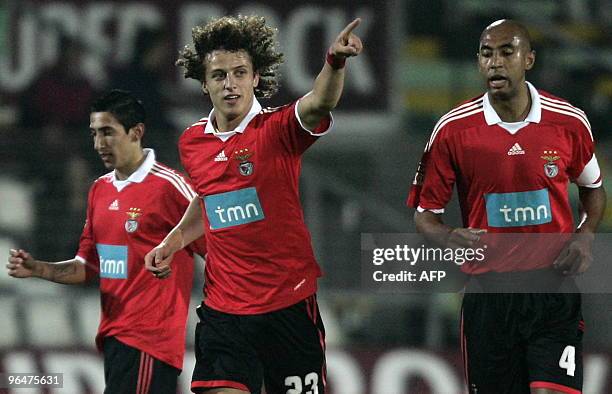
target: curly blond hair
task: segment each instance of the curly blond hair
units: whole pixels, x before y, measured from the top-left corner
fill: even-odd
[[[213,20],[202,26],[197,26],[192,29],[192,34],[195,50],[187,46],[180,53],[176,65],[184,68],[184,77],[195,79],[203,83],[205,79],[205,66],[204,61],[207,55],[215,50],[226,50],[232,52],[243,50],[249,54],[255,72],[259,73],[260,79],[259,83],[255,89],[255,96],[269,98],[277,92],[279,84],[278,66],[283,62],[283,55],[278,49],[278,45],[275,39],[276,29],[266,25],[264,17],[255,16],[240,16],[226,16]]]

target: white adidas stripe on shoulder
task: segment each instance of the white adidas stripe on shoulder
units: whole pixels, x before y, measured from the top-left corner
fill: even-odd
[[[433,139],[435,138],[435,134],[439,128],[445,121],[451,117],[458,115],[463,112],[471,111],[479,106],[482,106],[484,95],[469,102],[463,104],[451,110],[441,117],[438,121],[434,127],[432,134],[428,143],[425,150],[427,150],[427,147],[433,143]]]
[[[542,102],[542,109],[545,109],[554,112],[570,116],[575,118],[579,120],[585,127],[588,131],[591,139],[593,142],[593,136],[591,128],[589,123],[581,116],[575,112],[568,109],[564,108],[563,109],[550,106],[546,103]]]
[[[154,167],[151,171],[153,174],[168,181],[190,202],[196,195],[192,188],[186,183],[176,174],[166,170]]]
[[[192,128],[198,126],[203,126],[205,127],[208,122],[208,118],[203,118],[198,121],[185,128],[182,133],[183,134],[185,133]]]
[[[156,162],[153,167],[157,169],[161,172],[166,174],[170,176],[178,182],[178,185],[182,187],[188,195],[192,198],[197,195],[189,183],[185,181],[182,175],[176,171],[160,163]]]
[[[589,122],[585,112],[579,108],[575,107],[568,103],[562,101],[549,99],[543,96],[539,96],[542,98],[541,102],[545,102],[548,105],[553,107],[570,111],[575,113],[584,119],[584,120],[591,128],[590,122]]]
[[[441,117],[438,121],[434,127],[435,130],[438,126],[438,125],[449,117],[456,115],[461,112],[471,110],[476,105],[480,105],[483,101],[484,95],[471,101],[463,104],[451,110]]]
[[[284,108],[290,106],[287,104],[285,105],[274,107],[266,107],[262,108],[259,114],[273,113],[278,111]]]
[[[478,104],[482,102],[484,98],[484,94],[472,100],[458,106],[454,108],[449,111],[444,115],[441,117],[443,118],[447,116],[452,115],[457,112],[469,106],[471,106],[475,104]]]
[[[163,166],[156,162],[152,168],[151,171],[153,174],[170,182],[189,202],[197,195],[189,184],[177,173],[170,169]]]
[[[188,128],[195,126],[203,125],[207,125],[205,124],[208,123],[208,119],[209,118],[205,117],[198,120],[198,121],[194,123],[190,126]]]
[[[572,105],[572,104],[566,101],[556,99],[540,94],[540,98],[550,102],[560,104],[566,106],[568,106],[576,110],[581,113],[586,115],[584,111],[581,109]]]
[[[95,182],[105,180],[103,181],[112,182],[114,179],[114,171],[112,171],[110,172],[98,177]]]
[[[457,120],[473,115],[480,112],[484,111],[482,102],[476,102],[471,106],[467,107],[461,110],[456,112],[451,116],[446,117],[443,121],[442,118],[436,125],[433,131],[429,141],[426,145],[425,150],[426,152],[429,151],[437,135],[442,127],[451,122]]]

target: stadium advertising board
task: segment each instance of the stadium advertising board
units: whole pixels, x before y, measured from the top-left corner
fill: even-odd
[[[208,1],[198,2],[176,1],[74,1],[47,1],[9,2],[0,10],[8,28],[0,38],[4,52],[0,59],[0,91],[6,94],[19,95],[46,69],[56,63],[62,54],[60,48],[60,36],[65,35],[79,40],[84,49],[83,66],[88,78],[97,86],[104,86],[110,67],[127,64],[135,55],[137,34],[142,29],[163,29],[168,32],[173,48],[166,58],[168,72],[174,85],[170,91],[189,97],[200,95],[198,82],[191,80],[185,80],[173,66],[178,50],[191,41],[191,28],[214,17],[230,14],[263,15],[271,25],[278,28],[281,48],[285,55],[285,63],[281,69],[283,88],[271,104],[284,103],[308,92],[322,65],[327,46],[348,21],[357,16],[363,18],[358,32],[368,48],[363,55],[351,60],[342,107],[343,111],[376,114],[390,112],[392,83],[390,65],[392,59],[394,19],[398,19],[394,1],[382,2],[371,0],[355,2],[347,0],[313,1],[296,4],[292,2],[267,0],[251,1]]]

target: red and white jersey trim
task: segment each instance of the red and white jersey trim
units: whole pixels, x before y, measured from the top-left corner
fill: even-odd
[[[207,124],[209,121],[208,117],[206,117],[199,119],[199,120],[188,127],[184,130],[183,129],[183,133],[195,126],[202,126],[205,128]]]
[[[602,184],[602,178],[600,169],[595,153],[589,162],[587,163],[580,176],[576,179],[575,183],[580,186],[591,188],[599,188]]]
[[[425,152],[429,151],[438,133],[444,126],[453,121],[467,117],[483,111],[483,96],[482,96],[472,101],[464,104],[463,104],[452,110],[440,118],[438,122],[435,126],[429,141],[425,147]]]
[[[151,169],[151,174],[157,176],[166,180],[172,184],[188,201],[192,201],[197,195],[189,184],[185,182],[182,176],[171,170],[163,166],[156,162]]]
[[[76,255],[74,259],[83,264],[88,264],[88,263],[82,256]]]
[[[303,130],[307,132],[311,135],[316,137],[320,137],[327,134],[328,133],[332,130],[334,124],[334,120],[332,115],[330,111],[329,115],[330,117],[330,122],[329,127],[325,130],[321,132],[312,132],[314,131],[308,129],[303,123],[301,117],[300,119],[298,107],[302,99],[306,97],[312,93],[313,92],[310,92],[298,100],[294,108],[294,110],[295,116],[298,121],[299,124]]]
[[[262,108],[258,101],[254,96],[252,105],[249,111],[244,118],[236,128],[232,130],[221,132],[216,129],[213,124],[216,114],[215,109],[213,108],[206,119],[207,119],[204,126],[204,133],[208,134],[212,134],[224,142],[226,141],[237,133],[243,133],[246,129],[251,120],[261,112]]]
[[[542,107],[542,109],[562,114],[573,117],[579,120],[585,127],[588,131],[592,142],[593,138],[591,126],[584,112],[568,103],[558,100],[552,99],[546,96],[540,95]]]
[[[427,211],[437,214],[442,214],[446,211],[445,210],[444,208],[434,209],[429,209],[423,208],[420,206],[418,206],[416,210],[420,213]]]

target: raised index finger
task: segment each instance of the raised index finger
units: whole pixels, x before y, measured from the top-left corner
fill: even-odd
[[[360,18],[356,18],[345,27],[340,34],[344,39],[348,39],[349,36],[352,31],[361,23],[361,19]]]

